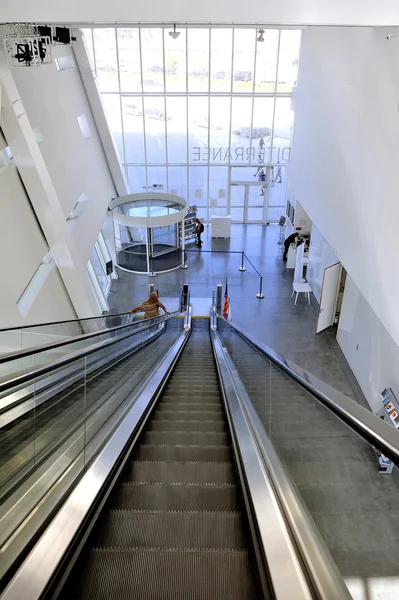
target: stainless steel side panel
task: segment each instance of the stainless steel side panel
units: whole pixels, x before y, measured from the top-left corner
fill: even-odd
[[[310,600],[314,597],[306,579],[281,511],[271,480],[266,470],[254,436],[251,430],[232,378],[223,348],[218,336],[215,332],[211,331],[212,342],[231,423],[238,446],[243,470],[247,482],[260,537],[275,597],[281,600]]]

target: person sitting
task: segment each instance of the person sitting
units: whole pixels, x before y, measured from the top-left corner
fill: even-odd
[[[170,314],[165,307],[160,301],[157,294],[153,291],[150,295],[149,299],[130,311],[128,313],[145,312],[145,319],[149,319],[160,316],[159,310],[161,307],[165,314]]]

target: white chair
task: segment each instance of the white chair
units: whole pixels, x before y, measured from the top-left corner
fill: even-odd
[[[296,294],[294,303],[296,306],[299,293],[303,293],[307,294],[307,299],[310,306],[310,292],[312,291],[310,285],[306,282],[303,283],[293,283],[293,289],[291,297],[292,298],[294,294]]]

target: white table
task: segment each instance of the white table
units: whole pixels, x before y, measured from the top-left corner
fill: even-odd
[[[293,283],[293,291],[291,297],[292,298],[294,294],[296,294],[294,304],[296,305],[299,293],[305,293],[307,296],[308,302],[310,306],[310,293],[312,290],[310,286],[307,282],[303,282],[305,283]]]
[[[212,238],[231,238],[231,222],[232,221],[231,216],[219,216],[213,215],[211,220],[212,228]]]

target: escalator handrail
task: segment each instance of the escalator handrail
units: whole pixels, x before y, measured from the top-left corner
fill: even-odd
[[[32,348],[28,348],[24,350],[4,354],[0,356],[0,365],[5,363],[35,355],[44,352],[78,342],[83,341],[102,335],[108,334],[119,330],[125,328],[141,325],[147,321],[154,321],[159,322],[159,319],[166,320],[166,315],[161,315],[163,316],[154,317],[150,319],[145,319],[141,322],[137,321],[133,321],[125,324],[103,329],[78,336],[72,336],[66,339]],[[171,316],[177,316],[181,312],[178,310],[168,314]],[[140,331],[143,329],[140,326]]]
[[[151,406],[163,389],[174,366],[191,332],[191,308],[188,304],[185,314],[186,327],[179,338],[175,341],[166,355],[152,371],[150,380],[143,380],[141,389],[134,393],[136,400],[132,402],[129,410],[76,485],[60,507],[43,533],[1,595],[3,599],[39,600],[60,566],[74,539],[83,527],[88,524],[87,519],[98,497],[120,474],[121,457],[129,453],[129,448],[146,414],[151,413]]]
[[[270,482],[281,517],[280,527],[284,528],[284,522],[288,525],[287,537],[284,544],[284,538],[279,537],[279,527],[273,537],[273,543],[277,543],[279,548],[277,554],[272,551],[271,561],[266,560],[270,571],[271,580],[277,584],[282,575],[283,584],[282,589],[280,580],[280,590],[275,590],[277,597],[285,597],[286,586],[290,584],[288,574],[295,579],[295,572],[289,571],[297,560],[298,574],[301,566],[305,569],[306,576],[296,582],[297,588],[288,593],[288,597],[300,597],[299,591],[305,592],[309,589],[307,582],[311,581],[310,597],[316,597],[322,600],[347,599],[351,597],[343,579],[334,561],[299,494],[290,479],[265,429],[228,352],[216,328],[213,326],[213,340],[217,361],[225,364],[225,373],[221,372],[222,381],[230,408],[233,413],[239,412],[233,409],[235,395],[242,410],[258,450],[260,460],[264,468],[264,475]],[[253,487],[249,479],[248,481],[252,502],[251,507],[265,518],[264,511],[265,499],[270,492],[266,487],[261,494],[260,476]],[[267,559],[270,552],[267,518],[258,525],[259,533],[263,539],[263,547]],[[294,543],[290,551],[290,545],[288,541],[292,536]],[[229,377],[232,384],[226,386],[225,381]],[[218,355],[217,344],[219,344],[222,351]],[[295,548],[299,551],[300,560],[298,561]],[[279,568],[281,563],[284,564],[283,572]],[[244,452],[250,447],[245,443]],[[244,429],[240,427],[240,435],[242,436]],[[285,560],[281,555],[285,551]]]
[[[164,323],[180,314],[180,311],[175,311],[167,316],[157,317],[160,320],[156,323],[151,323],[144,325],[138,330],[133,331],[105,341],[80,351],[51,363],[10,379],[0,384],[0,394],[30,381],[92,354],[119,342],[122,340],[142,332],[158,324]],[[126,325],[104,330],[107,332],[127,327]],[[66,345],[71,342],[67,341],[59,345]],[[92,334],[92,337],[99,334]],[[105,333],[103,331],[99,333]]]
[[[84,321],[84,322],[115,317],[121,317],[126,316],[131,313],[129,311],[122,313],[113,313],[100,315],[92,317],[88,317],[80,318],[49,322],[17,326],[10,327],[4,328],[0,328],[0,334],[5,332],[19,330],[23,330],[33,328],[45,327],[49,326],[60,325],[66,323],[78,323]]]
[[[245,341],[259,351],[300,385],[362,438],[380,451],[399,467],[399,437],[396,429],[356,402],[309,372],[282,356],[267,345],[255,339],[239,326],[226,320],[218,312],[218,317],[235,331]]]

